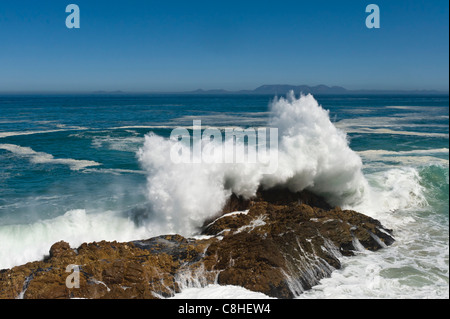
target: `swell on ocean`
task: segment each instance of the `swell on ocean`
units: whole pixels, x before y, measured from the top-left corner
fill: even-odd
[[[43,258],[53,243],[64,240],[76,247],[85,242],[105,240],[127,241],[145,239],[163,234],[180,234],[184,236],[196,236],[203,223],[217,214],[232,193],[247,198],[254,196],[258,188],[285,187],[295,192],[306,189],[324,197],[331,204],[358,211],[375,218],[394,230],[397,242],[381,253],[362,253],[353,260],[343,259],[344,267],[302,297],[306,298],[338,296],[344,294],[358,296],[390,296],[400,294],[405,287],[413,295],[421,297],[427,293],[438,296],[448,294],[448,234],[438,225],[448,223],[448,215],[436,214],[436,210],[448,211],[448,159],[412,166],[410,161],[426,155],[432,157],[433,153],[423,149],[416,152],[373,149],[357,152],[350,147],[349,127],[331,120],[330,111],[324,109],[311,94],[296,97],[292,91],[285,97],[275,98],[270,102],[265,126],[278,128],[278,168],[275,174],[265,174],[263,165],[256,163],[173,163],[169,157],[173,141],[154,130],[141,138],[133,137],[138,146],[134,151],[140,174],[145,174],[146,182],[143,192],[146,201],[126,210],[118,210],[113,207],[92,209],[85,202],[57,217],[46,218],[30,223],[18,223],[0,226],[0,268],[8,268]],[[65,165],[76,174],[99,173],[103,162],[90,158],[73,160],[69,157],[57,157],[35,149],[31,146],[20,146],[0,139],[0,149],[33,163],[48,165]],[[198,296],[207,293],[207,287],[186,287],[186,294]],[[434,152],[448,154],[448,149],[437,147]],[[399,165],[388,162],[390,156],[401,161]],[[425,253],[436,258],[427,260],[419,256]],[[116,168],[119,175],[133,170]],[[360,134],[373,134],[368,130],[358,129]],[[96,137],[96,146],[103,146],[103,141]],[[376,162],[383,168],[370,169]],[[437,269],[428,271],[433,263]],[[376,135],[391,133],[376,131]],[[354,282],[351,278],[358,278],[359,282]],[[120,140],[122,149],[126,145]],[[209,287],[215,291],[219,287]]]

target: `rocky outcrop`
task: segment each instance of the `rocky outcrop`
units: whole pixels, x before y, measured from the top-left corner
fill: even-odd
[[[225,207],[222,215],[204,224],[201,239],[185,238],[178,235],[167,235],[144,240],[125,243],[105,242],[86,243],[75,249],[64,242],[55,243],[50,249],[48,256],[43,260],[0,271],[0,298],[52,298],[162,298],[170,296],[187,286],[202,286],[212,283],[224,285],[237,285],[278,298],[291,298],[310,288],[322,278],[329,276],[333,270],[340,268],[340,255],[350,256],[360,249],[378,250],[393,243],[392,232],[382,226],[380,222],[357,212],[332,208],[317,196],[307,192],[293,194],[285,190],[260,191],[254,199],[247,200],[233,196]],[[76,287],[70,284],[76,275],[80,284]]]
[[[30,263],[7,270],[0,271],[0,298],[26,298],[30,299],[43,298],[47,299],[70,298],[159,298],[169,296],[179,290],[175,278],[176,273],[182,269],[184,264],[197,259],[205,248],[205,241],[197,240],[192,243],[188,240],[180,236],[163,236],[139,243],[98,242],[83,244],[76,249],[67,249],[68,244],[63,242],[54,244],[50,249],[50,255],[42,261]],[[78,265],[79,287],[68,288],[66,284],[67,277],[75,273],[68,265]]]
[[[305,204],[276,205],[265,202],[258,202],[251,207],[247,214],[226,215],[206,227],[205,233],[217,236],[224,235],[223,239],[211,244],[207,251],[207,258],[214,257],[214,269],[219,270],[218,284],[226,284],[239,285],[251,290],[258,291],[279,298],[291,298],[318,283],[321,278],[328,277],[334,269],[340,268],[340,255],[350,256],[361,247],[375,251],[393,243],[391,231],[384,228],[378,221],[353,211],[347,211],[336,208],[329,210],[318,209]]]

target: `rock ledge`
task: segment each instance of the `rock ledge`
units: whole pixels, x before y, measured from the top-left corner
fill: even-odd
[[[248,200],[232,196],[221,214],[215,219],[206,222],[202,230],[202,239],[186,238],[179,235],[166,235],[149,239],[124,243],[104,242],[85,243],[73,250],[66,242],[55,243],[50,249],[48,256],[42,260],[0,271],[0,298],[56,299],[65,298],[105,298],[109,299],[128,298],[146,298],[153,299],[169,297],[187,287],[198,287],[213,283],[224,285],[236,285],[277,298],[293,298],[318,283],[320,279],[330,276],[332,271],[341,267],[340,256],[353,256],[356,251],[363,249],[375,251],[390,245],[394,242],[392,231],[383,227],[379,221],[354,211],[342,210],[338,207],[332,208],[319,197],[307,192],[293,194],[284,190],[260,191],[254,199]],[[65,272],[68,265],[79,265],[79,288],[67,288],[66,283],[67,276],[75,273]]]

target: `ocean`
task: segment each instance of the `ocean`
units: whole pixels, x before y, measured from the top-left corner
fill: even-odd
[[[169,233],[179,233],[185,236],[197,236],[196,229],[221,206],[231,190],[242,195],[250,195],[258,185],[289,185],[298,189],[310,189],[324,196],[332,203],[374,217],[393,230],[396,241],[393,245],[376,252],[361,250],[354,256],[341,258],[342,268],[297,298],[449,298],[449,95],[346,95],[300,96],[278,97],[266,95],[125,94],[69,95],[0,95],[0,270],[43,258],[53,243],[65,239],[74,249],[84,242],[138,240]],[[223,170],[222,166],[192,164],[192,169],[179,168],[168,159],[168,139],[173,129],[180,127],[192,130],[193,120],[200,120],[203,127],[229,128],[278,127],[280,137],[278,173],[268,177],[251,165]],[[267,298],[262,294],[235,287],[193,284],[182,289],[174,298]],[[136,214],[136,207],[153,207],[144,214]]]

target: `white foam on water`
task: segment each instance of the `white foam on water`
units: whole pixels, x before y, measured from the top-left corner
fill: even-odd
[[[0,226],[0,269],[8,268],[26,263],[32,261],[41,260],[44,256],[49,254],[49,248],[56,242],[63,240],[69,243],[73,249],[85,242],[91,242],[103,240],[125,242],[145,238],[149,238],[159,233],[158,229],[151,229],[147,227],[139,227],[132,221],[114,212],[88,213],[83,209],[67,211],[64,215],[52,219],[44,220],[35,223],[29,224],[12,225]]]
[[[40,130],[30,131],[6,131],[0,132],[0,138],[4,138],[16,136],[22,136],[38,134],[46,134],[51,133],[68,131],[81,130],[86,130],[89,128],[78,126],[70,126],[63,124],[58,124],[56,125],[57,129]],[[49,124],[55,122],[53,121],[38,121],[34,123],[45,124]],[[17,123],[22,122],[29,122],[27,121],[17,121]]]
[[[447,148],[441,148],[437,149],[421,149],[406,151],[392,151],[379,149],[377,150],[373,150],[359,151],[358,154],[369,157],[372,156],[397,156],[424,154],[430,155],[433,154],[449,154],[449,149]]]
[[[385,108],[392,109],[411,110],[415,111],[430,112],[441,111],[446,109],[448,107],[442,106],[385,106]]]
[[[57,129],[55,130],[50,130],[32,131],[18,131],[4,132],[0,132],[0,138],[10,137],[13,136],[32,135],[37,134],[41,134],[52,133],[56,132],[67,131],[63,129]]]
[[[422,132],[412,131],[394,130],[386,128],[370,128],[366,127],[352,128],[348,127],[344,130],[348,133],[354,133],[375,134],[379,134],[402,135],[416,136],[427,137],[434,137],[449,138],[449,134],[443,133],[438,133]]]
[[[329,113],[321,107],[312,95],[302,95],[297,99],[292,92],[285,98],[275,99],[270,106],[271,116],[267,127],[278,128],[279,143],[278,148],[278,168],[274,174],[265,174],[265,166],[260,163],[194,163],[174,163],[170,157],[172,147],[177,142],[152,134],[146,135],[144,145],[138,152],[139,161],[148,173],[148,198],[155,212],[159,214],[161,224],[166,226],[167,231],[190,236],[207,219],[212,217],[219,212],[232,192],[248,198],[255,195],[259,186],[268,187],[283,185],[294,191],[309,189],[325,196],[333,203],[351,202],[361,197],[367,185],[361,170],[362,166],[361,158],[349,146],[345,133],[335,127],[329,118]]]
[[[318,285],[300,295],[298,298],[307,298],[320,299],[325,298],[386,299],[404,299],[449,298],[449,245],[448,218],[437,214],[428,202],[429,190],[424,188],[419,172],[419,168],[407,167],[396,169],[391,169],[366,175],[372,188],[360,205],[345,208],[355,209],[380,220],[384,225],[393,229],[396,240],[393,245],[375,252],[368,251],[362,247],[361,243],[356,243],[357,252],[355,256],[341,258],[342,269],[334,271],[329,278],[322,279]]]
[[[367,251],[355,242],[358,250],[356,256],[340,258],[343,268],[333,271],[330,277],[322,279],[312,290],[304,292],[298,298],[449,298],[449,266],[448,219],[440,219],[432,214],[428,196],[417,167],[409,164],[423,164],[423,157],[444,156],[448,148],[430,150],[402,151],[370,150],[357,153],[350,149],[345,131],[350,132],[392,134],[405,134],[416,136],[448,137],[449,134],[396,131],[386,127],[375,129],[366,121],[377,121],[373,118],[337,122],[338,128],[330,121],[328,112],[321,107],[311,95],[296,97],[291,93],[285,98],[275,99],[270,108],[271,118],[267,126],[279,128],[278,170],[275,174],[266,175],[258,164],[217,165],[213,164],[176,164],[170,161],[171,141],[153,134],[147,135],[138,156],[148,180],[147,195],[156,217],[140,226],[122,215],[112,212],[87,213],[84,209],[70,211],[60,217],[31,224],[0,226],[0,268],[7,268],[42,258],[53,243],[64,239],[74,248],[84,242],[107,240],[126,241],[144,239],[162,234],[177,233],[191,237],[202,223],[220,211],[231,193],[248,197],[252,196],[260,186],[267,187],[283,185],[294,191],[308,189],[325,196],[328,200],[345,208],[356,210],[379,220],[386,226],[393,229],[396,242],[391,246],[376,252]],[[238,287],[213,285],[188,285],[173,298],[267,298],[267,296]],[[101,164],[95,162],[70,159],[56,159],[50,154],[35,151],[30,148],[9,144],[0,144],[0,148],[25,157],[35,163],[64,164],[75,170]],[[402,161],[402,167],[387,167],[364,176],[361,156],[369,161],[384,160],[389,157]],[[409,161],[405,158],[422,158],[422,163]],[[0,138],[10,136],[8,132],[1,132]],[[35,134],[40,132],[23,132],[23,134]],[[140,128],[138,125],[121,128]],[[391,119],[388,125],[398,120]],[[379,125],[385,120],[380,118]]]
[[[442,158],[437,156],[449,157],[449,148],[441,148],[439,149],[421,149],[406,151],[392,151],[379,149],[377,150],[368,150],[356,152],[362,157],[365,167],[380,168],[388,168],[386,167],[400,164],[406,167],[416,167],[421,165],[432,164],[449,165],[449,161],[448,158]]]
[[[95,173],[99,173],[116,175],[129,174],[141,174],[145,175],[146,173],[145,171],[141,170],[120,169],[111,168],[111,169],[102,168],[98,169],[94,168],[88,168],[83,170],[83,173],[88,173],[86,174]]]
[[[44,152],[37,152],[29,147],[25,147],[12,144],[0,144],[0,148],[11,152],[16,155],[28,158],[32,163],[41,164],[60,164],[67,165],[73,170],[80,170],[84,168],[93,166],[97,166],[102,165],[94,161],[86,160],[79,160],[68,158],[56,158],[52,155]]]
[[[297,297],[308,299],[342,298],[367,299],[407,299],[448,298],[449,294],[448,279],[448,245],[442,235],[432,238],[424,234],[414,234],[415,230],[420,229],[429,231],[415,221],[410,220],[403,228],[397,228],[396,242],[387,248],[376,252],[371,252],[367,250],[359,250],[355,256],[341,258],[342,268],[333,272],[329,278],[322,279],[320,283]]]
[[[413,136],[428,137],[447,138],[449,137],[449,133],[415,131],[414,128],[445,128],[449,125],[433,123],[436,119],[448,118],[448,116],[430,114],[430,110],[426,111],[428,112],[408,114],[408,113],[397,114],[387,117],[383,116],[373,117],[360,117],[340,120],[334,124],[347,133],[370,134],[377,134],[398,135]],[[418,121],[422,122],[429,119],[430,123],[425,124],[413,123]]]
[[[111,150],[119,151],[136,153],[136,152],[143,143],[145,138],[133,136],[131,137],[119,137],[103,136],[101,137],[94,137],[92,141],[92,146],[98,149],[103,148],[107,148]]]
[[[404,220],[396,218],[395,212],[400,210],[429,208],[429,205],[426,196],[426,191],[425,187],[421,185],[421,179],[418,169],[411,167],[400,167],[380,171],[365,175],[370,185],[366,190],[358,203],[353,203],[349,205],[343,205],[343,208],[358,211],[380,220],[384,224],[393,227],[397,225],[403,225]]]
[[[245,288],[239,286],[225,285],[211,284],[201,288],[197,287],[185,288],[181,292],[176,294],[172,297],[167,299],[274,299],[262,293],[258,292],[251,291]]]

